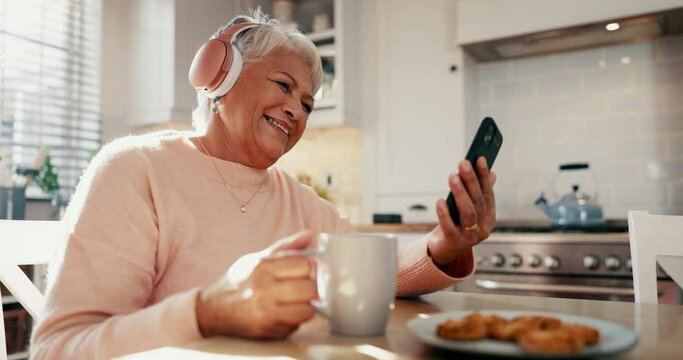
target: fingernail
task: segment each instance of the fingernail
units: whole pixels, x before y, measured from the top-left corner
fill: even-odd
[[[470,172],[472,171],[472,167],[469,161],[465,161],[463,165],[463,170],[466,172]]]
[[[485,156],[484,158],[483,156],[481,161],[484,167],[488,168],[487,162]]]

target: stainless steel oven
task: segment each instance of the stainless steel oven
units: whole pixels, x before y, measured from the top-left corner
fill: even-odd
[[[627,227],[623,225],[589,229],[587,231],[572,229],[571,231],[546,227],[523,228],[527,231],[512,230],[504,226],[475,248],[477,267],[476,274],[467,280],[454,286],[455,291],[557,297],[601,300],[634,301],[634,295]],[[658,269],[658,284],[660,303],[671,304],[683,304],[683,292],[665,273]]]

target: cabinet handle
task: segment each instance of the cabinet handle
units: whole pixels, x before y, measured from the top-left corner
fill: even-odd
[[[421,204],[414,204],[410,206],[409,205],[409,210],[427,210],[427,207],[425,205]]]

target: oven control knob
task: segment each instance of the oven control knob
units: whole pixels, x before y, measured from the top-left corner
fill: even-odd
[[[512,267],[519,267],[522,265],[523,261],[522,257],[518,254],[511,254],[509,258],[509,262]]]
[[[622,262],[619,257],[614,255],[609,255],[611,256],[607,256],[604,260],[604,266],[609,270],[615,271],[622,267]]]
[[[534,268],[538,267],[539,266],[542,264],[542,259],[537,255],[532,255],[528,257],[527,261],[529,265],[530,266]]]
[[[497,267],[501,267],[505,264],[505,260],[504,256],[498,253],[491,255],[489,261],[490,259],[491,264],[492,264]]]
[[[588,255],[583,258],[583,264],[585,268],[591,270],[595,270],[599,268],[601,262],[599,257],[595,255]]]
[[[544,258],[544,265],[547,269],[554,270],[559,268],[560,266],[560,259],[555,256],[548,256]]]
[[[632,262],[631,258],[627,258],[625,261],[625,266],[628,271],[632,271]]]

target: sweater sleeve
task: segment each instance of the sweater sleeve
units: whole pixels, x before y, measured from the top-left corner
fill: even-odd
[[[159,237],[157,215],[152,188],[151,165],[149,158],[140,150],[117,150],[108,145],[98,155],[83,176],[65,217],[68,234],[61,256],[51,263],[48,272],[47,301],[45,311],[32,335],[31,357],[37,359],[103,359],[166,345],[184,343],[201,337],[196,324],[195,311],[196,289],[178,293],[150,306],[149,301],[155,285],[155,267]]]
[[[442,270],[437,267],[428,253],[428,238],[431,234],[426,237],[416,240],[405,246],[400,247],[398,253],[398,265],[397,296],[415,296],[441,290],[467,278],[474,273],[475,267],[473,250],[468,251],[463,255],[455,259],[449,266]]]

